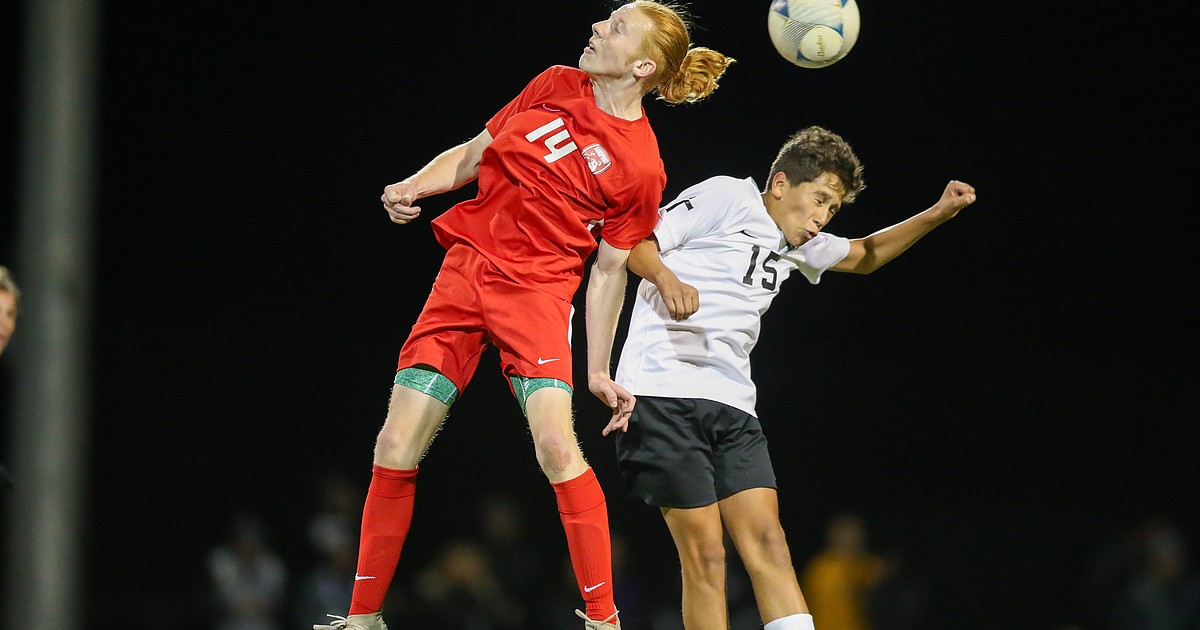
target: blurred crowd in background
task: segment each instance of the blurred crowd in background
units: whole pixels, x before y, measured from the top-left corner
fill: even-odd
[[[566,554],[555,555],[562,545],[547,544],[527,527],[526,514],[542,506],[527,506],[513,496],[493,494],[480,503],[473,535],[446,540],[441,548],[430,551],[418,567],[404,556],[385,609],[389,623],[399,628],[419,627],[425,630],[550,630],[578,627],[573,611],[581,601]],[[261,514],[231,513],[228,537],[208,552],[206,586],[197,604],[216,630],[279,630],[305,627],[347,609],[354,581],[362,488],[345,480],[325,479],[306,531],[312,553],[307,560],[285,557],[272,546],[272,524]],[[1150,519],[1094,553],[1080,588],[1078,619],[1069,624],[1044,626],[1056,630],[1200,630],[1200,578],[1190,560],[1188,544],[1178,527],[1168,519]],[[919,630],[936,628],[930,611],[939,604],[926,579],[901,553],[873,550],[869,524],[856,514],[843,513],[828,521],[824,545],[806,557],[793,557],[806,599],[821,630]],[[621,531],[613,534],[616,598],[625,627],[641,630],[681,630],[678,567],[636,562]],[[756,630],[762,627],[745,572],[732,552],[728,571],[730,630]]]

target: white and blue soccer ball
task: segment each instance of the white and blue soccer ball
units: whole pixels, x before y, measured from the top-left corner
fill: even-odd
[[[786,59],[796,65],[807,68],[822,68],[841,60],[849,53],[858,38],[860,22],[856,0],[772,0],[768,16],[768,33],[777,51]]]

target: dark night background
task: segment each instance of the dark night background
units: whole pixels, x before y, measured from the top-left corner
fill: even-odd
[[[863,236],[931,205],[951,178],[975,184],[980,201],[871,277],[828,274],[818,288],[793,280],[768,312],[754,362],[762,418],[774,452],[784,522],[797,566],[817,552],[828,517],[847,509],[866,517],[874,548],[901,549],[931,584],[930,628],[1055,629],[1086,622],[1088,569],[1097,552],[1152,516],[1167,516],[1200,544],[1194,352],[1196,106],[1192,3],[1172,1],[1120,12],[1072,3],[926,3],[861,1],[862,34],[850,57],[821,71],[795,68],[776,55],[765,34],[766,2],[694,1],[694,42],[738,58],[709,102],[677,108],[646,100],[668,173],[667,196],[716,173],[763,178],[780,142],[802,125],[823,124],[849,139],[866,165],[867,190],[829,229],[840,236]],[[408,175],[441,151],[476,134],[490,116],[548,64],[574,64],[606,3],[532,1],[499,5],[399,2],[303,3],[105,3],[102,12],[94,332],[85,627],[204,627],[191,612],[205,584],[204,553],[225,539],[231,516],[249,508],[265,516],[273,545],[297,572],[313,560],[304,532],[324,475],[345,474],[366,489],[374,436],[383,418],[396,357],[441,260],[427,220],[475,190],[473,186],[423,202],[427,217],[405,228],[389,223],[377,200],[383,186]],[[398,575],[412,574],[449,535],[471,532],[478,498],[506,488],[528,503],[530,523],[554,552],[564,548],[551,490],[537,469],[528,434],[490,354],[422,466],[416,518]],[[652,580],[673,579],[674,549],[657,513],[623,497],[610,442],[598,436],[607,416],[578,371],[577,430],[608,495],[613,527],[631,540],[638,568]],[[15,267],[19,115],[13,106],[0,131],[4,155],[0,263]],[[1,5],[4,102],[19,105],[23,1]],[[0,360],[0,383],[10,386],[22,337],[19,323],[11,351]],[[576,323],[577,366],[583,362],[582,313]]]

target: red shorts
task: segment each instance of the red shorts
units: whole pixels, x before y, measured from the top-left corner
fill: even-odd
[[[506,377],[551,378],[572,385],[572,358],[570,340],[573,308],[570,302],[533,287],[520,284],[507,277],[486,258],[470,246],[455,244],[447,253],[426,303],[400,353],[397,370],[421,364],[433,367],[452,381],[461,394],[472,378],[482,353],[489,343],[498,349],[502,372]]]

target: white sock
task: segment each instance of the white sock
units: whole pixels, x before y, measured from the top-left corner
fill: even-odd
[[[771,621],[764,626],[764,630],[815,630],[812,615],[807,613],[792,615]]]

